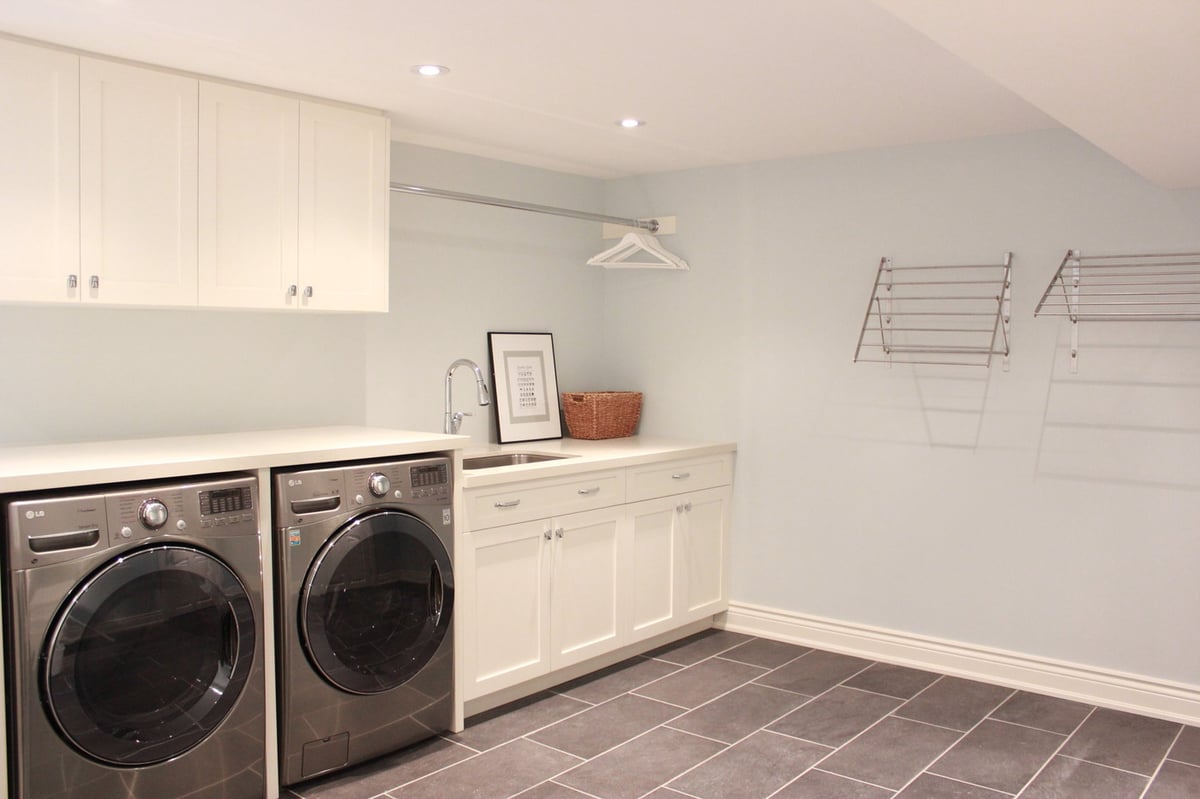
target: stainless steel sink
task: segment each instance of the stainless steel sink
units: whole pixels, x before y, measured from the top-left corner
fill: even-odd
[[[506,452],[494,454],[464,457],[463,462],[463,468],[467,470],[526,464],[563,459],[571,456],[528,452]]]

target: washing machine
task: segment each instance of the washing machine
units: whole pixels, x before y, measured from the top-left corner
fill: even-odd
[[[278,653],[280,783],[290,785],[390,752],[448,729],[452,722],[453,655],[452,632],[454,581],[451,563],[454,529],[452,506],[452,461],[448,456],[430,456],[284,469],[273,472]]]
[[[257,521],[257,482],[253,476],[238,474],[5,497],[5,615],[10,796],[26,799],[261,799],[265,792],[265,720],[260,540]]]

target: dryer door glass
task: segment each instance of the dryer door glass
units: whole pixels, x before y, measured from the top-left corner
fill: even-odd
[[[256,630],[252,603],[243,584],[227,566],[206,552],[184,546],[160,545],[125,554],[98,570],[77,588],[64,605],[45,641],[42,698],[59,729],[79,751],[101,762],[121,766],[141,766],[164,761],[191,749],[212,733],[237,702],[246,683],[254,656]]]
[[[361,516],[335,533],[314,560],[304,584],[300,605],[301,629],[305,650],[314,667],[333,685],[350,693],[369,694],[386,691],[407,682],[434,657],[449,628],[453,601],[453,579],[448,552],[432,529],[416,517],[393,510]]]

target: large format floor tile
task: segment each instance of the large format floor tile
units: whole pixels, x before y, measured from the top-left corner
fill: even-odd
[[[712,629],[469,720],[463,733],[443,735],[375,761],[285,790],[287,799],[769,799],[1200,799],[1200,729],[945,675]]]

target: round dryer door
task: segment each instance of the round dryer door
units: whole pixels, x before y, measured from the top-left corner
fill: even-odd
[[[244,585],[226,565],[206,552],[182,545],[159,545],[125,554],[95,572],[70,595],[51,628],[42,655],[41,687],[45,705],[61,733],[83,753],[106,764],[134,767],[166,761],[194,747],[214,731],[238,701],[252,667],[256,632],[253,606]]]
[[[448,553],[433,529],[414,516],[394,510],[360,516],[336,532],[316,556],[303,587],[299,610],[303,643],[313,666],[328,682],[345,691],[358,694],[382,693],[405,683],[432,659],[449,629],[453,599],[453,580]]]

